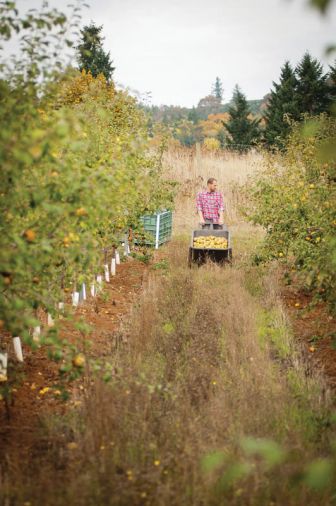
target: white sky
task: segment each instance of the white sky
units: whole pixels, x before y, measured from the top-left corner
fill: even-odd
[[[327,18],[306,6],[308,0],[107,0],[86,0],[91,7],[82,11],[82,24],[92,21],[103,26],[104,48],[110,51],[115,68],[114,78],[119,83],[143,94],[151,92],[151,104],[197,105],[199,99],[210,93],[212,84],[217,76],[221,77],[224,88],[224,101],[229,101],[234,86],[237,82],[249,99],[261,98],[270,90],[273,80],[278,81],[280,68],[287,58],[295,66],[307,50],[325,64],[333,62],[324,58],[325,46],[336,42],[336,12],[335,3]],[[19,0],[17,6],[36,7],[40,5],[39,0]],[[50,0],[50,4],[62,9],[70,1],[64,0]]]

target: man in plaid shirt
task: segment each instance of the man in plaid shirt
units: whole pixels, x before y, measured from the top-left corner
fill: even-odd
[[[197,209],[199,216],[200,222],[203,228],[209,228],[211,223],[213,224],[213,228],[216,229],[222,228],[223,223],[223,219],[224,207],[223,197],[221,193],[216,191],[217,189],[217,180],[214,178],[209,178],[207,182],[207,190],[201,192],[197,194]]]

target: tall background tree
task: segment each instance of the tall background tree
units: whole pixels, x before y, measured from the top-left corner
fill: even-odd
[[[316,115],[328,111],[330,104],[328,93],[327,74],[324,74],[322,65],[307,52],[306,52],[296,69],[296,74],[298,82],[296,89],[299,110],[300,114],[307,113],[311,115]]]
[[[259,119],[252,119],[251,115],[245,95],[243,94],[238,85],[237,84],[234,90],[233,97],[229,110],[230,118],[228,122],[222,122],[229,134],[227,141],[227,145],[233,149],[242,153],[247,151],[254,145],[255,145],[260,137]]]
[[[219,77],[216,77],[215,83],[213,85],[212,90],[212,94],[215,98],[219,100],[220,103],[222,103],[223,99],[223,86],[222,82]]]
[[[79,69],[80,71],[84,70],[91,73],[93,77],[97,77],[99,74],[103,74],[108,82],[110,81],[115,67],[113,67],[109,52],[106,52],[103,48],[103,38],[101,34],[103,26],[96,26],[93,22],[90,25],[86,26],[80,31],[81,35],[81,41],[77,47]]]
[[[265,115],[266,125],[264,136],[267,147],[274,146],[283,148],[287,137],[291,128],[288,119],[299,120],[299,108],[296,94],[297,80],[293,69],[287,60],[282,68],[279,83],[273,82],[273,89],[269,98]]]
[[[329,72],[327,80],[327,82],[329,93],[329,99],[333,107],[335,108],[336,104],[336,61],[335,59],[334,65],[330,65],[329,68]]]

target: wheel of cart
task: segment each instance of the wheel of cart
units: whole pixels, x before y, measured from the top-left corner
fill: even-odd
[[[232,253],[230,232],[225,225],[218,228],[214,229],[213,224],[209,224],[209,227],[196,230],[193,231],[191,237],[191,243],[189,247],[188,258],[188,266],[191,268],[193,264],[200,266],[209,260],[222,265],[227,264],[232,265]],[[202,247],[194,240],[200,237],[210,237],[208,236],[214,237],[214,241],[217,239],[226,239],[226,248],[221,248],[220,246],[212,247]]]

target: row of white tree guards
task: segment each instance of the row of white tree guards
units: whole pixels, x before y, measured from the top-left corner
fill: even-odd
[[[97,275],[95,281],[94,279],[90,286],[90,293],[91,297],[95,297],[100,290],[101,292],[103,285],[103,278],[106,282],[110,282],[110,276],[115,276],[117,271],[117,267],[120,263],[120,255],[118,250],[115,250],[114,258],[112,257],[110,265],[108,263],[104,264],[104,274]],[[71,296],[72,306],[76,307],[83,301],[87,300],[87,287],[84,282],[81,287],[80,291],[74,291]],[[0,381],[7,381],[7,370],[8,356],[7,352],[0,352]],[[20,362],[24,362],[24,358],[22,348],[21,339],[18,335],[12,338],[13,343],[15,358]],[[41,327],[40,325],[33,328],[32,333],[33,340],[38,343],[41,333]],[[130,250],[127,238],[123,244],[124,248],[124,255],[127,256],[130,254]],[[47,315],[47,323],[48,327],[52,327],[55,323],[52,316],[49,312]],[[60,312],[64,311],[64,302],[59,302],[58,307]]]

